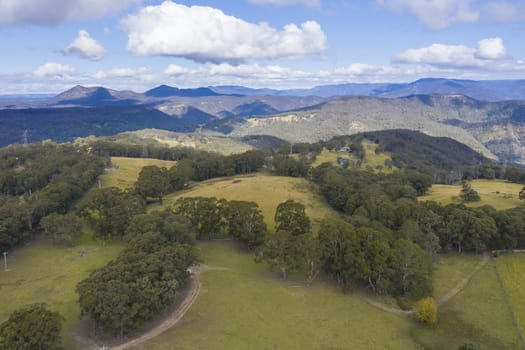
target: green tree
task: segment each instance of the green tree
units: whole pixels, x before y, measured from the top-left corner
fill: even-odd
[[[206,236],[209,240],[216,235],[221,229],[224,223],[223,224],[221,213],[221,206],[223,206],[225,202],[214,197],[184,197],[177,200],[175,204],[175,213],[186,217],[196,229],[198,234],[198,239],[202,239]]]
[[[480,197],[477,191],[474,190],[469,182],[465,181],[462,184],[462,188],[460,192],[460,198],[461,198],[463,202],[471,202],[480,201]]]
[[[33,304],[14,311],[6,321],[0,325],[0,349],[13,350],[41,350],[46,349],[53,350],[60,349],[61,337],[60,335],[63,318],[59,313],[50,311],[47,309],[45,304]]]
[[[177,164],[169,169],[169,179],[172,189],[176,191],[181,190],[187,186],[190,180],[194,175],[193,162],[189,159],[182,159],[178,161],[177,160]]]
[[[255,248],[264,242],[267,232],[266,224],[264,222],[264,218],[256,202],[238,201],[228,201],[223,206],[221,211],[224,218],[225,219],[228,232],[235,238],[246,244],[251,249]]]
[[[404,297],[417,298],[428,295],[432,292],[431,265],[425,252],[421,247],[411,241],[403,239],[395,240],[392,251],[393,253],[393,266],[395,273],[395,293]]]
[[[69,213],[64,215],[53,213],[47,216],[46,216],[39,222],[44,231],[45,235],[52,238],[55,244],[60,245],[72,246],[75,238],[81,234],[81,224],[76,215]]]
[[[169,192],[171,188],[170,177],[168,171],[165,167],[160,168],[157,166],[144,166],[140,172],[138,179],[135,185],[136,192],[140,195],[145,199],[148,197],[157,197],[160,204],[162,204],[163,196]]]
[[[276,231],[286,231],[295,236],[309,232],[311,228],[310,219],[306,216],[304,205],[293,200],[288,200],[281,203],[277,206],[275,217],[276,227]]]
[[[427,297],[418,301],[416,309],[415,318],[418,322],[424,323],[430,325],[434,325],[437,321],[437,305],[435,301],[432,297]]]
[[[286,279],[289,273],[298,270],[301,266],[300,252],[295,242],[295,237],[286,231],[281,230],[272,235],[256,250],[255,261],[259,263],[265,263],[269,266],[271,270],[278,270],[281,274],[282,278]]]
[[[91,191],[83,200],[79,207],[81,213],[91,224],[95,232],[95,236],[100,238],[104,241],[110,239],[115,236],[121,236],[125,233],[128,223],[132,217],[145,211],[145,204],[143,199],[139,196],[125,192],[115,187],[109,187]]]
[[[306,276],[306,286],[309,287],[317,277],[321,270],[321,250],[319,240],[314,237],[310,232],[309,234],[305,234],[295,237],[295,248],[301,261],[300,260],[301,267],[304,271]]]
[[[525,187],[523,187],[521,191],[519,193],[519,199],[521,200],[525,200]]]

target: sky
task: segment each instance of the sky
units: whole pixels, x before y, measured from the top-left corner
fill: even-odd
[[[184,88],[221,85],[239,85],[258,88],[307,88],[319,85],[349,83],[408,82],[427,77],[485,80],[502,79],[525,79],[525,0],[286,0],[200,0],[196,1],[114,0],[0,0],[0,94],[58,93],[76,85],[97,86],[142,92],[161,84]]]

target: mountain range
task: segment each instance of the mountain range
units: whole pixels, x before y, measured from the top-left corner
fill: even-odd
[[[303,90],[286,90],[252,89],[237,86],[206,87],[195,89],[183,89],[162,85],[142,93],[114,90],[103,87],[76,87],[50,98],[39,96],[35,100],[25,96],[18,99],[14,96],[0,100],[0,146],[25,140],[36,141],[49,138],[59,141],[70,141],[77,137],[92,135],[110,135],[122,132],[152,128],[181,132],[199,131],[218,133],[237,138],[255,135],[267,135],[291,142],[311,142],[359,132],[392,129],[407,129],[421,131],[429,135],[450,137],[465,144],[488,157],[506,162],[525,163],[525,80],[501,81],[481,81],[438,79],[422,79],[408,84],[349,84],[324,86]]]

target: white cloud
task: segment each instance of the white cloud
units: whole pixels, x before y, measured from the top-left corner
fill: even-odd
[[[480,12],[472,8],[473,0],[376,0],[379,5],[389,10],[396,12],[408,12],[417,17],[417,19],[430,29],[444,29],[456,22],[474,22],[478,20],[480,16]]]
[[[496,38],[491,38],[480,40],[478,43],[478,48],[476,52],[476,57],[478,58],[490,60],[497,60],[502,59],[506,57],[506,50],[504,46],[501,38],[495,37]]]
[[[129,7],[132,4],[141,2],[143,0],[114,0],[110,1],[104,0],[2,0],[0,3],[0,26],[19,25],[54,25],[68,21],[77,19],[98,18],[110,14],[114,14]]]
[[[181,75],[189,72],[190,71],[186,68],[175,64],[171,64],[166,68],[164,73],[167,75],[174,76]]]
[[[319,7],[321,4],[321,0],[250,0],[248,1],[254,4],[265,5],[286,6],[300,4],[304,5],[308,7]]]
[[[128,68],[118,67],[108,71],[99,71],[93,76],[97,79],[116,78],[140,78],[144,79],[144,78],[148,79],[151,74],[151,68],[147,67],[133,68]]]
[[[490,20],[497,22],[511,22],[520,21],[525,19],[525,1],[521,0],[512,2],[502,1],[493,1],[486,3],[483,7],[483,15]]]
[[[64,55],[74,55],[83,58],[93,60],[100,60],[105,54],[105,50],[96,40],[92,38],[88,32],[84,30],[80,30],[77,37],[67,48],[62,51]]]
[[[130,15],[121,22],[128,34],[128,50],[137,55],[150,55],[183,57],[198,62],[227,62],[238,63],[252,59],[270,59],[299,57],[319,53],[326,48],[326,38],[319,24],[314,21],[307,21],[298,26],[294,24],[287,24],[282,30],[278,30],[265,23],[254,24],[235,17],[224,14],[221,10],[209,7],[197,6],[189,7],[165,0],[160,6],[147,6],[134,15]]]
[[[483,39],[478,42],[477,48],[473,48],[462,45],[433,44],[428,47],[406,50],[406,51],[393,56],[393,61],[398,63],[413,64],[426,64],[445,67],[494,69],[504,66],[501,62],[507,58],[506,50],[500,37],[493,38]]]
[[[74,72],[76,70],[70,66],[52,62],[49,62],[38,67],[33,73],[37,77],[41,78],[48,77],[61,77],[69,74]]]

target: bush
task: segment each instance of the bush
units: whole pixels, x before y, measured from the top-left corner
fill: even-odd
[[[417,302],[417,309],[415,315],[415,319],[419,322],[431,325],[435,324],[437,321],[437,306],[433,297],[427,297],[422,299]]]

